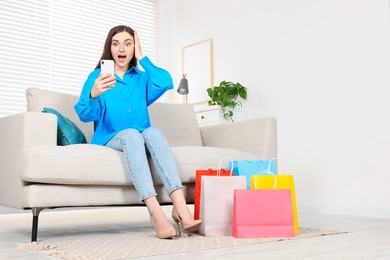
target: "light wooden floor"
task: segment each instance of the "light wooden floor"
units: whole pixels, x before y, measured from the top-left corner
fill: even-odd
[[[299,226],[344,231],[349,232],[346,234],[334,235],[293,240],[255,245],[235,247],[171,255],[160,257],[149,257],[141,259],[255,259],[333,259],[390,259],[390,219],[381,219],[315,214],[307,214],[299,213]],[[42,211],[40,216],[38,241],[47,243],[67,239],[74,239],[91,236],[95,233],[108,232],[128,232],[133,227],[149,227],[146,207],[114,208],[51,210]],[[17,243],[29,242],[31,235],[31,212],[19,214],[0,214],[0,259],[54,259],[41,254],[25,250],[16,246]],[[170,205],[163,208],[168,216],[171,209]]]

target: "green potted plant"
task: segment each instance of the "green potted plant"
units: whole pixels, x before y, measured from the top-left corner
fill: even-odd
[[[212,99],[208,101],[208,105],[219,105],[221,106],[224,118],[227,121],[233,121],[233,109],[237,108],[237,107],[241,108],[242,104],[239,99],[246,100],[247,96],[247,88],[243,86],[239,83],[235,83],[227,81],[222,81],[219,85],[212,88],[207,89],[208,96]]]

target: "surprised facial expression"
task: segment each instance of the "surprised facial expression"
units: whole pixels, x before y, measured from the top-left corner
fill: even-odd
[[[127,71],[129,68],[131,59],[133,58],[134,52],[134,37],[129,33],[124,31],[116,34],[112,37],[111,46],[111,53],[115,62],[115,67],[116,71]]]

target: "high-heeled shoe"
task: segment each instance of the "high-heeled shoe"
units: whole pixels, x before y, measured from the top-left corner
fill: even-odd
[[[183,227],[185,232],[189,233],[195,231],[199,229],[201,225],[201,220],[192,220],[189,222],[183,222],[183,221],[178,214],[175,208],[176,207],[173,207],[172,212],[172,217],[173,219],[176,223],[178,231],[178,236],[181,236],[181,233],[179,223],[181,223]]]
[[[178,236],[176,230],[171,226],[167,229],[160,231],[158,230],[154,224],[152,216],[150,216],[150,220],[154,228],[155,228],[157,237],[161,239],[167,239],[172,238]]]

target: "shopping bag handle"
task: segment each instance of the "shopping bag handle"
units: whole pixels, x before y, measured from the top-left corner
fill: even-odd
[[[220,176],[220,171],[222,167],[222,162],[225,160],[229,160],[232,164],[232,168],[231,166],[230,174],[228,175],[232,176],[233,174],[233,160],[231,158],[227,157],[222,157],[220,160],[217,171],[217,176]]]
[[[275,190],[277,184],[277,180],[276,175],[271,172],[267,172],[267,170],[262,170],[264,171],[261,171],[255,174],[254,182],[254,186],[256,190],[257,189],[256,185],[257,181],[257,178],[262,175],[272,175],[274,178],[274,184],[273,189]]]
[[[275,189],[277,185],[277,179],[275,174],[271,172],[270,168],[271,166],[271,162],[277,160],[277,158],[271,158],[269,161],[268,167],[267,170],[263,170],[258,172],[254,174],[255,176],[254,181],[254,185],[255,189],[257,189],[256,185],[257,181],[257,178],[262,175],[272,175],[274,178],[274,184],[273,189]]]
[[[275,161],[276,163],[277,158],[275,157],[273,158],[272,158],[269,160],[268,167],[267,171],[272,174],[271,169],[270,171],[272,161]]]

